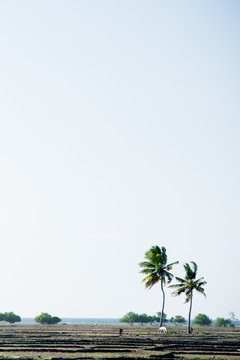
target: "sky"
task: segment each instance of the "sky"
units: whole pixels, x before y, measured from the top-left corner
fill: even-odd
[[[0,209],[1,289],[0,312],[13,311],[23,317],[33,317],[44,311],[62,317],[120,317],[129,311],[151,314],[161,311],[162,299],[160,284],[149,290],[144,288],[139,265],[148,249],[155,245],[166,247],[169,262],[180,261],[173,269],[175,276],[184,276],[183,264],[194,260],[198,266],[198,275],[207,281],[205,288],[207,298],[194,294],[192,314],[205,313],[211,318],[226,317],[232,311],[239,319],[240,229],[239,225],[240,211],[240,104],[239,100],[240,80],[240,2],[236,0],[168,0],[101,0],[0,0]],[[168,317],[179,315],[187,317],[188,311],[184,296],[176,298],[171,295],[171,290],[166,287],[166,302],[165,311]]]

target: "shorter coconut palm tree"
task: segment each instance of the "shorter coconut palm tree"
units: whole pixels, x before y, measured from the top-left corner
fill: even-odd
[[[207,283],[203,280],[204,278],[202,277],[196,280],[196,277],[198,268],[195,262],[192,261],[191,263],[192,265],[192,269],[190,265],[191,264],[185,263],[184,265],[185,273],[185,277],[184,279],[177,277],[175,278],[178,282],[178,284],[170,285],[169,287],[178,289],[172,293],[172,295],[177,296],[183,294],[181,293],[185,293],[186,297],[185,303],[190,302],[189,312],[188,319],[187,333],[190,334],[191,332],[191,315],[192,307],[193,291],[195,290],[200,293],[206,296],[203,286]]]
[[[167,260],[166,247],[152,246],[150,250],[145,253],[145,257],[146,261],[139,263],[139,265],[142,269],[140,272],[146,275],[148,275],[141,281],[145,282],[145,287],[150,289],[154,285],[160,281],[162,293],[163,294],[162,309],[160,319],[160,327],[162,326],[164,315],[165,297],[165,293],[163,287],[166,283],[166,282],[170,283],[173,279],[174,275],[170,272],[174,264],[178,264],[178,261],[174,262],[170,264],[167,264]]]

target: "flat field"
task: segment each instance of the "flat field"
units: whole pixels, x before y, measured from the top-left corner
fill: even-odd
[[[169,326],[167,334],[159,334],[157,326],[141,326],[137,325],[131,326],[120,326],[123,330],[123,334],[119,336],[119,326],[113,325],[66,325],[62,324],[57,326],[24,325],[0,326],[0,359],[22,360],[23,359],[53,360],[98,359],[110,360],[155,359],[218,359],[225,360],[240,359],[240,328],[226,329],[218,329],[214,327],[195,328],[193,334],[189,335],[186,334],[186,327],[174,326]]]

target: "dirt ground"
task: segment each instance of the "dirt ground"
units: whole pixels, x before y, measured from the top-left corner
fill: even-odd
[[[195,328],[193,334],[189,335],[186,334],[186,327],[178,326],[167,326],[168,332],[165,334],[158,334],[158,326],[120,325],[124,332],[119,336],[119,330],[120,326],[114,325],[66,325],[62,324],[49,326],[43,325],[24,325],[0,326],[0,360],[3,359],[19,360],[24,359],[48,360],[103,359],[110,360],[125,359],[129,360],[136,359],[148,359],[152,360],[157,359],[218,359],[225,360],[240,359],[240,328],[225,329],[210,327]]]

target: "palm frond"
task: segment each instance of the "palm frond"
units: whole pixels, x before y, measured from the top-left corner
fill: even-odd
[[[165,278],[167,278],[167,282],[170,283],[172,280],[174,276],[173,274],[167,271],[165,271]]]
[[[186,283],[186,280],[179,277],[176,277],[176,280],[181,283]]]
[[[156,270],[156,266],[154,266],[154,264],[144,261],[146,262],[143,262],[139,263],[139,266],[143,269],[139,272],[145,274],[149,274],[155,272]]]
[[[179,264],[179,261],[178,261],[171,263],[167,265],[166,266],[166,270],[170,271],[172,269],[173,265]]]
[[[205,278],[202,277],[198,279],[197,278],[196,283],[197,285],[202,286],[206,285],[208,283],[204,280],[203,279]]]
[[[148,267],[155,268],[155,265],[154,264],[150,262],[144,261],[145,262],[141,262],[140,261],[139,266],[144,267]]]
[[[197,273],[198,269],[198,268],[197,264],[193,261],[190,262],[193,264],[193,270],[195,274]]]
[[[196,291],[202,294],[206,297],[205,290],[201,287],[196,287]]]
[[[159,281],[159,278],[156,276],[150,276],[152,275],[149,276],[142,280],[144,283],[145,281],[145,286],[146,288],[150,288],[154,285]]]
[[[184,264],[185,274],[185,279],[188,280],[192,280],[196,278],[196,269],[197,265],[193,262],[190,263],[193,263],[193,270],[190,265],[191,264],[186,263]]]
[[[167,286],[170,288],[180,288],[180,284],[173,284],[171,285]]]
[[[151,269],[142,269],[144,270],[140,271],[140,273],[145,274],[151,274],[156,273],[155,269],[153,272]]]
[[[172,295],[175,296],[182,295],[180,294],[185,293],[186,289],[185,287],[180,287],[182,288],[179,287],[176,291],[172,292]]]

